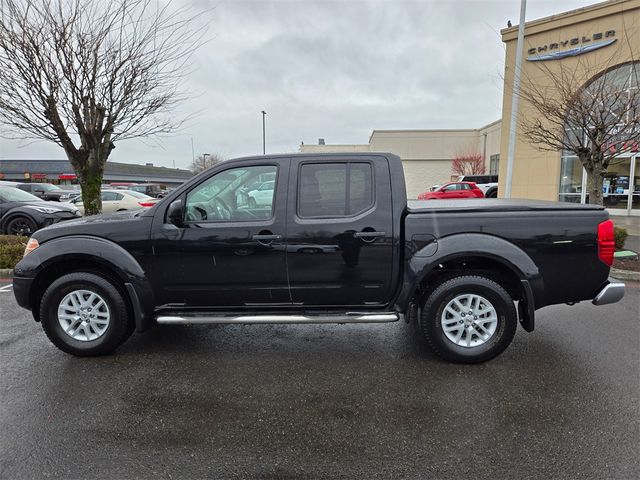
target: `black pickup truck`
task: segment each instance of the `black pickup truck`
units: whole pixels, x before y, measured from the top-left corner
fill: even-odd
[[[188,181],[150,209],[69,221],[37,231],[30,240],[23,258],[15,268],[14,293],[19,305],[31,310],[54,345],[73,355],[98,355],[112,352],[136,330],[141,332],[156,324],[317,323],[392,322],[402,318],[416,320],[434,352],[451,361],[471,363],[485,361],[501,353],[510,344],[519,322],[526,331],[533,331],[535,311],[547,305],[591,300],[596,306],[619,301],[624,294],[624,285],[607,280],[614,250],[612,222],[602,207],[550,202],[482,199],[472,200],[407,202],[401,160],[395,155],[383,153],[260,156],[223,162]]]

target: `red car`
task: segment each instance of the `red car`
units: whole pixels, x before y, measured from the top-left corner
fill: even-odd
[[[439,187],[434,191],[420,193],[417,200],[444,199],[478,198],[484,198],[484,195],[481,189],[473,182],[458,182],[454,183],[449,183]]]

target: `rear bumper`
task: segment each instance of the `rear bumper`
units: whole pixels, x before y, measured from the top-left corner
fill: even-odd
[[[591,302],[595,305],[604,305],[618,302],[624,297],[625,289],[625,283],[617,282],[613,282],[609,282],[600,290],[596,296]]]

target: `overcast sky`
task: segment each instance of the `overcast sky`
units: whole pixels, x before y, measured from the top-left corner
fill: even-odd
[[[208,21],[208,42],[195,54],[193,71],[183,84],[198,97],[183,104],[176,114],[184,116],[199,112],[180,133],[151,142],[134,140],[119,142],[110,157],[111,161],[187,167],[191,160],[192,139],[195,153],[220,153],[226,158],[261,153],[262,148],[261,110],[267,110],[267,153],[298,151],[299,142],[316,143],[321,136],[329,143],[367,143],[372,129],[476,128],[500,118],[502,98],[501,75],[505,52],[498,32],[510,20],[518,24],[520,2],[516,0],[324,1],[291,1],[193,0],[194,10],[206,11],[200,21]],[[58,146],[44,142],[27,144],[0,139],[0,158],[29,159],[66,158]],[[531,20],[585,6],[594,2],[569,0],[528,0],[527,19]]]

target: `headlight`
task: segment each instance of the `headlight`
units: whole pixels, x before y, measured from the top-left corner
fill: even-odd
[[[39,242],[34,238],[30,238],[25,248],[24,252],[23,257],[27,255],[37,248],[39,247]]]
[[[42,206],[26,206],[26,208],[30,208],[35,210],[41,213],[45,213],[49,214],[61,212],[62,210],[58,208]]]

